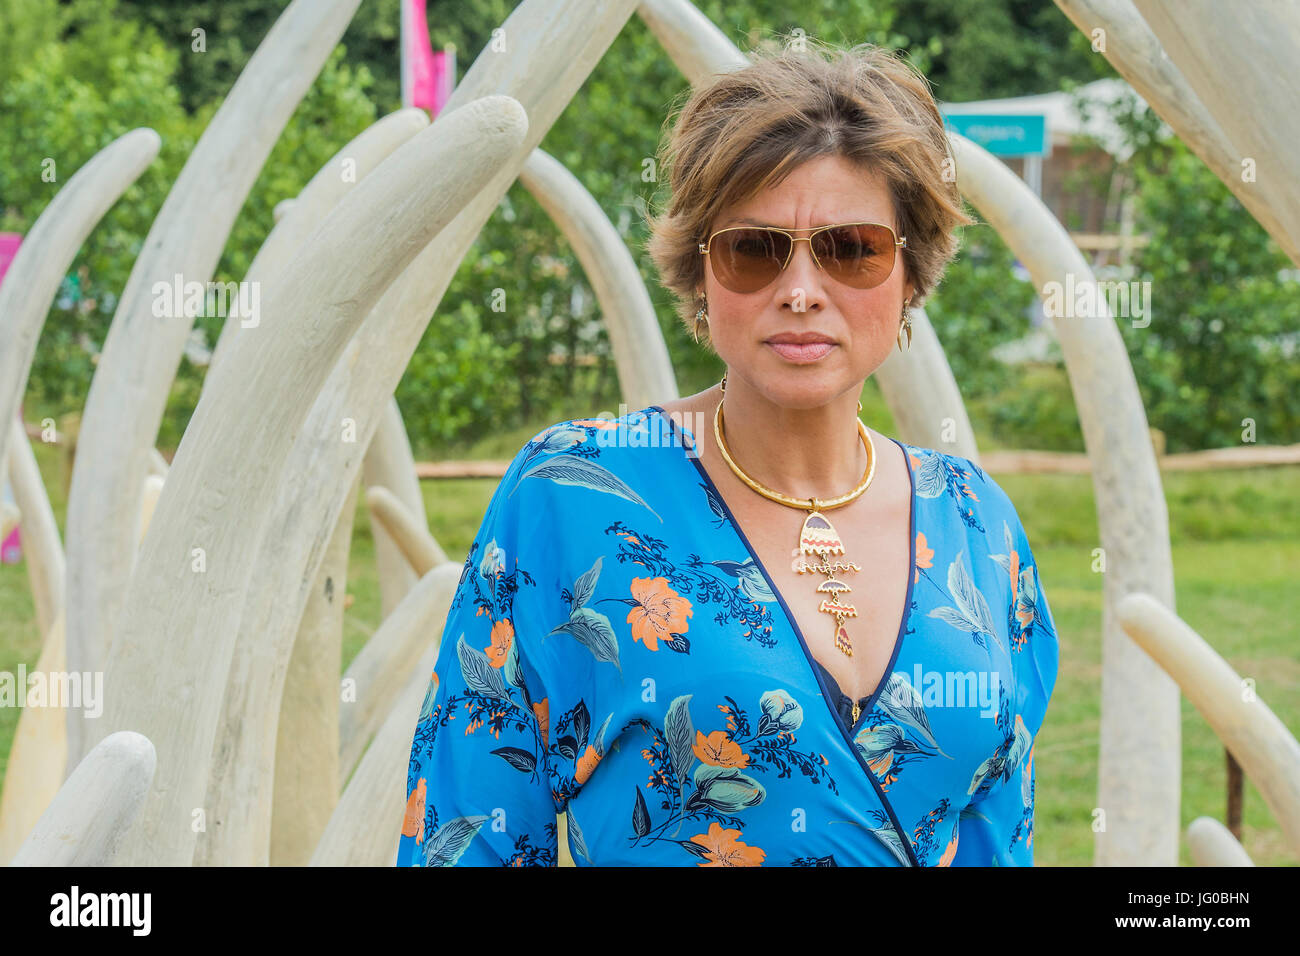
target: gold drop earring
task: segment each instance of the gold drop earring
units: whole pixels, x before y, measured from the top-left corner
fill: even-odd
[[[693,331],[693,336],[696,344],[700,344],[700,339],[699,335],[701,322],[708,331],[708,317],[706,309],[707,305],[707,298],[702,294],[701,296],[702,302],[701,306],[697,312],[695,318],[695,323]]]
[[[911,351],[911,316],[907,315],[907,303],[911,302],[910,294],[906,299],[902,300],[902,319],[898,320],[898,351],[902,351],[902,333],[907,332],[907,351]]]
[[[898,320],[898,351],[902,351],[902,333],[907,332],[907,351],[911,351],[911,316],[907,315],[907,303],[911,302],[910,294],[906,299],[902,300],[902,319]]]

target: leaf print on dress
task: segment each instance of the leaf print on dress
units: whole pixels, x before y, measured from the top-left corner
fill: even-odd
[[[461,634],[456,647],[464,682],[470,692],[463,698],[451,697],[448,701],[449,711],[457,699],[463,699],[470,714],[464,735],[471,735],[487,722],[490,732],[499,739],[502,730],[511,727],[520,732],[532,729],[534,744],[532,751],[517,747],[502,747],[489,751],[536,780],[539,761],[538,754],[545,752],[545,745],[536,722],[536,715],[517,662],[517,649],[511,641],[509,665],[505,667],[506,679],[486,654],[468,645]],[[516,703],[506,685],[506,680],[521,691],[524,700],[523,707]]]
[[[618,640],[609,618],[605,615],[585,606],[594,594],[604,557],[600,555],[590,569],[578,578],[571,593],[565,589],[561,595],[570,605],[570,614],[567,621],[554,627],[547,636],[562,633],[572,636],[587,648],[597,661],[613,663],[621,675]]]
[[[553,867],[557,865],[557,853],[545,846],[535,846],[530,841],[527,833],[515,839],[513,854],[507,858],[501,858],[501,865],[512,867],[536,866]],[[550,821],[542,827],[547,836],[547,844],[555,845],[556,821]]]
[[[488,751],[511,767],[538,780],[539,754],[546,754],[546,700],[532,704],[524,680],[512,627],[506,618],[494,624],[489,647],[482,651],[468,645],[462,632],[455,649],[466,693],[450,695],[442,704],[433,704],[439,683],[436,670],[432,676],[414,736],[418,747],[423,739],[429,748],[440,731],[456,718],[458,709],[469,711],[464,736],[471,736],[485,725],[498,740],[503,730],[512,729],[520,734],[531,733],[534,747],[504,746]],[[423,861],[426,866],[454,866],[473,840],[486,816],[459,816],[439,826],[437,809],[432,802],[426,802],[426,779],[420,776],[408,799],[402,834],[415,837],[417,845],[424,843]],[[512,855],[498,858],[503,866],[555,865],[554,851],[533,845],[526,833],[516,839]],[[522,695],[522,705],[513,698],[515,689]],[[553,831],[554,822],[544,825],[548,835]]]
[[[583,833],[572,811],[572,806],[568,806],[565,811],[566,817],[566,825],[568,833],[568,839],[574,850],[591,864],[593,860],[587,847]]]
[[[1010,718],[1010,700],[1004,686],[1000,686],[999,694],[1000,698],[998,724],[1004,735],[1003,740],[993,755],[983,760],[973,776],[967,792],[972,799],[977,799],[986,794],[999,779],[1006,781],[1010,780],[1012,773],[1031,750],[1034,742],[1020,714],[1015,715],[1013,722]],[[1028,784],[1022,782],[1022,800],[1028,792]]]
[[[566,806],[593,775],[606,753],[604,740],[613,712],[608,714],[593,739],[590,735],[591,723],[590,714],[585,702],[581,699],[569,711],[560,717],[556,724],[556,740],[547,747],[547,755],[554,754],[556,758],[547,761],[549,771],[553,779],[551,786],[553,798],[557,806]],[[570,777],[563,770],[565,765],[573,765],[574,771]]]
[[[549,480],[557,484],[580,487],[620,497],[646,508],[662,523],[662,518],[624,481],[606,468],[587,458],[563,452],[543,462],[533,465],[521,475],[516,485],[529,478],[540,478]]]
[[[1008,523],[1004,520],[1003,524],[1006,553],[989,556],[1008,574],[1011,590],[1011,598],[1007,617],[1011,648],[1015,652],[1021,651],[1031,636],[1033,626],[1047,627],[1040,608],[1036,565],[1031,561],[1022,563],[1020,556],[1014,545],[1014,538]]]
[[[489,818],[486,814],[466,817],[458,817],[448,821],[441,827],[425,847],[425,866],[454,866],[482,825]]]
[[[940,619],[960,630],[969,632],[980,647],[988,649],[984,635],[995,636],[993,619],[986,600],[975,584],[963,560],[964,548],[949,565],[947,576],[947,589],[958,607],[942,606],[932,609],[928,616]]]
[[[1026,845],[1032,849],[1034,804],[1033,751],[1035,744],[1031,743],[1023,768],[1020,773],[1020,789],[1022,813],[1020,821],[1014,829],[1007,847],[1007,853],[1011,852],[1022,837],[1026,840]]]
[[[720,607],[712,620],[722,629],[738,629],[739,635],[766,647],[776,647],[776,639],[772,637],[772,616],[752,581],[740,579],[749,574],[745,562],[703,562],[697,554],[689,554],[681,565],[667,558],[667,542],[639,532],[617,520],[604,531],[621,539],[617,558],[620,563],[632,563],[646,569],[650,578],[664,578],[674,595],[686,598],[694,609],[712,603]],[[689,643],[672,649],[689,653]],[[724,571],[718,566],[723,563],[731,565],[731,571]]]
[[[868,830],[886,847],[903,866],[911,866],[912,862],[908,855],[901,838],[885,811],[879,808],[868,810],[867,815],[871,822],[870,826],[854,820],[834,820],[829,822],[835,823],[844,822]]]
[[[715,527],[721,529],[729,521],[726,507],[713,487],[704,483],[699,483],[699,487],[704,491],[710,510],[714,516],[711,522]]]
[[[1045,629],[1047,625],[1041,611],[1036,565],[1031,563],[1021,569],[1008,617],[1009,631],[1014,650],[1021,651],[1032,635],[1034,626]]]
[[[761,717],[752,733],[749,715],[730,697],[717,707],[726,717],[727,728],[706,732],[694,725],[689,708],[692,695],[677,696],[667,707],[663,731],[642,718],[633,719],[622,729],[641,728],[651,741],[641,752],[652,770],[644,788],[659,793],[658,810],[668,812],[664,819],[656,821],[641,787],[637,787],[631,811],[632,847],[667,840],[707,862],[698,865],[757,865],[743,861],[762,861],[762,854],[738,841],[745,827],[740,812],[763,802],[767,789],[752,775],[776,769],[778,778],[791,778],[794,766],[815,783],[824,779],[834,793],[839,792],[825,768],[828,762],[823,755],[796,751],[794,732],[803,722],[803,708],[783,688],[765,692],[760,699]],[[712,821],[714,826],[685,840],[679,837],[686,820]]]
[[[776,596],[768,584],[760,568],[756,565],[751,557],[747,557],[743,562],[728,560],[716,560],[709,563],[738,580],[737,586],[750,602],[776,602]]]
[[[511,495],[532,463],[543,456],[564,452],[571,456],[592,459],[599,457],[601,453],[599,446],[589,443],[594,434],[599,440],[610,431],[618,428],[617,421],[600,419],[562,421],[547,428],[525,444],[518,456],[520,474],[511,489]]]
[[[536,459],[545,455],[576,450],[576,454],[599,454],[597,449],[575,449],[586,441],[589,433],[585,430],[563,422],[549,427],[527,443],[519,456],[521,474]],[[513,491],[521,479],[516,479]]]
[[[913,846],[919,861],[931,860],[939,852],[940,827],[953,806],[947,798],[943,798],[937,807],[927,813],[914,829]],[[934,865],[939,866],[949,866],[956,854],[959,840],[958,824],[954,823],[951,835]]]
[[[457,659],[468,694],[450,696],[442,704],[435,704],[440,681],[435,670],[431,675],[413,737],[413,750],[431,749],[439,731],[456,718],[458,709],[470,711],[465,736],[470,735],[485,723],[490,724],[490,731],[498,739],[502,730],[510,728],[520,731],[531,730],[535,741],[538,733],[526,716],[531,712],[537,717],[537,705],[530,703],[519,665],[517,648],[511,639],[504,663],[497,667],[486,653],[467,646],[463,632],[456,646]],[[492,752],[518,769],[530,769],[536,760],[530,753],[527,761],[520,760],[518,753],[529,754],[519,748],[502,747]],[[437,808],[430,801],[424,808],[424,819],[417,829],[427,836],[438,829]],[[407,791],[411,794],[420,787],[417,761],[408,764]],[[523,708],[514,702],[506,683],[521,690],[524,700]],[[505,634],[504,630],[497,630],[498,640]]]
[[[970,473],[975,472],[984,481],[984,474],[979,467],[965,459],[961,459],[930,449],[917,449],[923,452],[923,457],[918,459],[915,455],[909,455],[914,467],[916,495],[921,498],[934,499],[946,492],[953,500],[958,513],[965,525],[981,532],[985,530],[969,501],[979,502],[979,498],[969,486]]]
[[[473,542],[463,568],[450,609],[455,612],[460,607],[466,594],[471,592],[464,586],[469,580],[473,581],[473,602],[476,608],[476,614],[487,614],[493,620],[511,616],[513,603],[521,582],[530,586],[535,586],[535,581],[526,571],[518,567],[509,574],[504,573],[508,556],[493,538],[483,550],[485,554],[481,560],[476,559],[480,545],[477,540]]]
[[[854,739],[855,746],[880,783],[882,791],[887,791],[909,763],[939,755],[952,760],[938,745],[920,695],[904,674],[894,672],[876,703],[879,713],[873,710]]]

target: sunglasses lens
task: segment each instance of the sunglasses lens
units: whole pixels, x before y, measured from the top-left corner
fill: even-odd
[[[886,226],[874,224],[856,224],[836,227],[816,234],[813,238],[813,250],[817,259],[829,275],[838,281],[853,288],[864,289],[872,288],[884,282],[892,272],[896,247],[893,234]]]
[[[757,291],[767,285],[778,276],[789,254],[790,237],[760,228],[728,230],[715,236],[710,248],[710,258],[715,276],[720,284],[731,291],[745,293]]]
[[[881,284],[892,274],[896,253],[895,236],[889,228],[879,224],[868,223],[836,226],[817,233],[812,238],[813,254],[830,277],[852,288],[869,289]],[[710,258],[715,276],[723,287],[738,293],[748,293],[760,290],[777,278],[790,254],[791,238],[783,233],[761,228],[734,228],[715,234],[710,245]]]

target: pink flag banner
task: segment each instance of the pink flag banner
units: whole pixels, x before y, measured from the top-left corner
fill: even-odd
[[[22,240],[22,234],[9,232],[0,232],[0,283],[3,283],[4,277],[17,252]],[[22,554],[21,547],[20,526],[16,524],[0,544],[0,563],[13,564],[20,562]],[[14,503],[11,489],[7,479],[7,474],[0,473],[0,499],[10,504]]]
[[[17,253],[22,240],[22,235],[18,233],[6,232],[0,232],[0,283]]]
[[[404,106],[427,109],[435,118],[450,97],[455,81],[455,49],[451,46],[439,53],[432,50],[427,21],[427,0],[403,0],[401,11],[401,61],[402,101]]]

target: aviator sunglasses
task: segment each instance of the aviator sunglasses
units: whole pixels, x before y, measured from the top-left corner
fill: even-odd
[[[715,231],[699,248],[700,253],[708,256],[716,279],[725,288],[738,294],[759,291],[777,278],[790,262],[795,241],[808,241],[815,264],[835,280],[855,289],[870,289],[882,284],[892,273],[898,247],[906,247],[906,237],[898,239],[889,225],[869,222],[856,222],[815,227],[809,236],[794,236],[809,229],[787,230],[773,227],[737,226]]]

